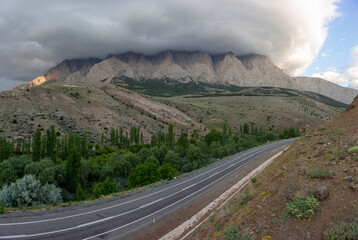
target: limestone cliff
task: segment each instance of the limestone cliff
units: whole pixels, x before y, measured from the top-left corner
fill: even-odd
[[[197,52],[170,51],[170,50],[149,56],[130,52],[124,54],[110,55],[104,60],[94,59],[96,58],[82,59],[66,60],[50,70],[45,76],[45,83],[59,81],[104,81],[110,83],[114,77],[128,77],[139,81],[147,79],[158,79],[167,78],[177,80],[184,82],[197,81],[212,83],[229,84],[246,87],[259,86],[286,88],[318,93],[349,105],[358,93],[357,90],[346,88],[340,86],[319,78],[299,77],[291,77],[285,73],[271,62],[269,58],[265,56],[254,54],[243,56],[236,56],[232,53],[228,53],[219,55],[211,55],[207,53]],[[38,85],[30,82],[26,86],[33,86]]]

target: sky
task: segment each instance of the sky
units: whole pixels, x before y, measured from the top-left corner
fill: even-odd
[[[345,86],[358,88],[358,32],[355,27],[358,22],[358,0],[269,0],[136,0],[107,0],[103,1],[93,0],[63,0],[59,1],[37,0],[0,0],[0,91],[19,85],[47,72],[51,68],[65,59],[95,57],[105,58],[108,54],[123,53],[129,51],[147,54],[153,54],[170,49],[174,50],[201,51],[217,54],[231,51],[238,56],[253,53],[266,55],[289,75],[322,77],[328,80]]]

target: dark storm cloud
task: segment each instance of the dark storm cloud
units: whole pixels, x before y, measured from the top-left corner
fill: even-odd
[[[132,51],[150,54],[169,49],[180,50],[196,50],[214,53],[221,53],[231,51],[238,55],[253,53],[263,54],[268,56],[289,74],[299,74],[310,64],[326,39],[326,24],[338,15],[334,0],[304,0],[300,1],[278,0],[271,1],[259,0],[248,1],[244,0],[151,0],[121,0],[97,1],[87,0],[80,1],[16,0],[2,0],[0,6],[0,77],[6,79],[29,80],[45,72],[50,68],[66,58],[94,57],[104,57],[108,54]]]

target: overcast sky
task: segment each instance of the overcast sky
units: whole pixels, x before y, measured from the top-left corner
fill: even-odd
[[[306,70],[320,54],[328,35],[331,24],[344,16],[340,7],[341,2],[330,0],[222,0],[111,0],[104,1],[94,0],[63,0],[59,1],[39,0],[0,0],[0,90],[20,83],[13,80],[28,81],[42,74],[66,58],[105,57],[109,54],[131,51],[148,54],[153,54],[167,49],[180,50],[198,50],[215,54],[231,51],[238,55],[253,53],[267,55],[277,65],[290,75],[304,75]],[[352,46],[347,58],[351,59],[346,68],[330,71],[339,75],[328,80],[348,85],[353,76],[357,77],[356,87],[358,87],[357,67],[358,61]],[[309,72],[308,75],[326,76],[330,69],[321,69],[317,66],[315,72]],[[339,80],[343,75],[345,80]],[[358,4],[352,3],[354,8]]]

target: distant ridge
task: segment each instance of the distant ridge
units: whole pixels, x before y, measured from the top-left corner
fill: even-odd
[[[254,87],[258,86],[286,88],[317,93],[349,105],[357,95],[358,91],[353,89],[342,87],[320,78],[302,77],[291,77],[275,66],[269,58],[263,55],[253,54],[242,56],[235,56],[232,52],[216,55],[212,55],[207,53],[195,51],[192,52],[168,50],[154,55],[145,55],[132,52],[110,55],[104,60],[96,58],[65,60],[55,67],[50,69],[48,73],[35,79],[24,85],[20,88],[26,88],[40,85],[46,83],[66,81],[100,81],[110,83],[115,78],[120,78],[124,77],[133,79],[139,81],[150,79],[171,79],[185,83],[192,81],[199,82],[226,84],[247,87]]]

